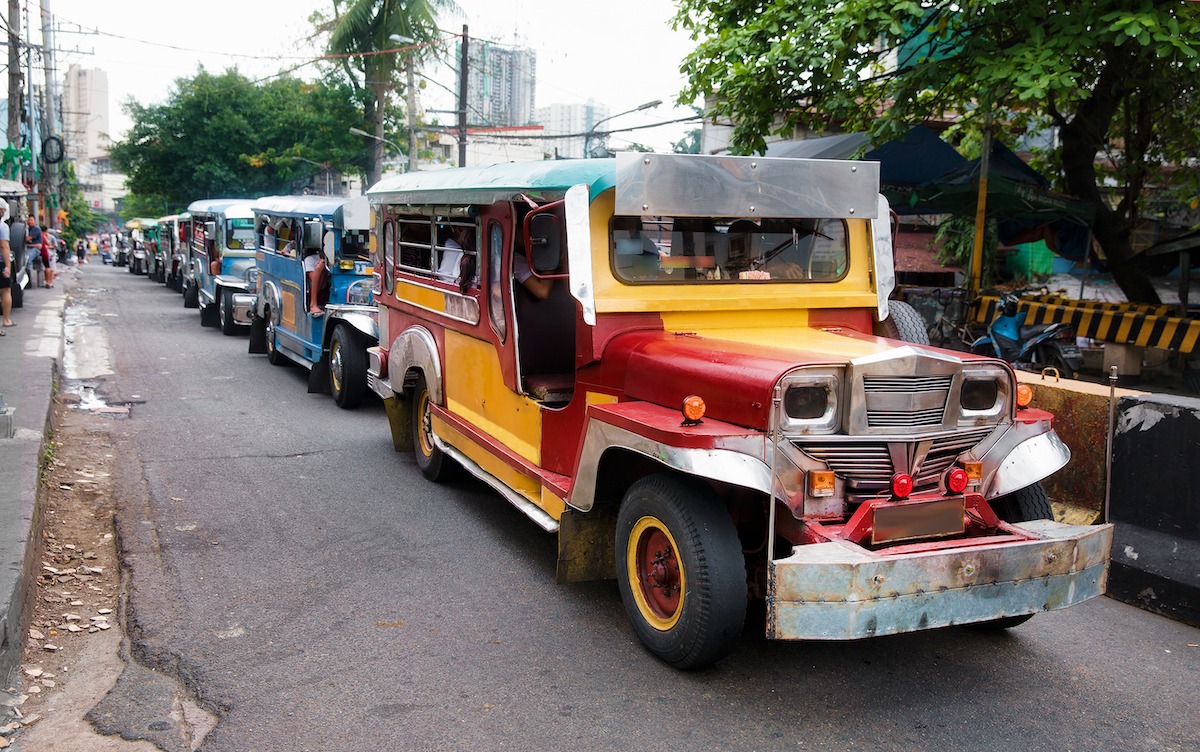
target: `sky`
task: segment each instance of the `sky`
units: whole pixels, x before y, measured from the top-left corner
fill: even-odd
[[[315,11],[330,11],[329,0],[210,0],[188,5],[160,0],[49,0],[59,30],[55,42],[60,79],[71,63],[104,70],[108,76],[111,136],[118,139],[131,123],[119,105],[131,97],[143,105],[163,103],[179,77],[193,76],[200,66],[217,73],[233,66],[250,78],[269,76],[311,58],[314,50],[304,45],[313,27],[307,18]],[[615,118],[606,125],[615,128],[648,125],[690,116],[693,111],[672,106],[685,82],[678,65],[693,45],[684,33],[669,28],[676,8],[672,0],[458,0],[462,15],[443,14],[439,25],[445,31],[458,33],[466,22],[471,37],[533,48],[537,54],[537,106],[597,101],[615,114],[657,99],[665,103],[659,107]],[[609,145],[619,147],[634,140],[664,152],[693,125],[677,124],[613,135]],[[453,109],[456,103],[450,91],[456,86],[454,71],[445,68],[426,71],[431,81],[421,93],[421,106],[427,109]],[[314,66],[300,67],[293,75],[308,79],[318,74]],[[40,19],[35,17],[31,27],[40,30]]]

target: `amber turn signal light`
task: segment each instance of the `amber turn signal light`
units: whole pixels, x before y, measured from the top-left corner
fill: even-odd
[[[964,461],[957,464],[966,472],[968,480],[968,485],[972,486],[976,486],[982,481],[982,462],[974,461]]]
[[[1027,384],[1018,384],[1016,391],[1016,397],[1017,405],[1022,408],[1027,407],[1032,403],[1033,397],[1033,388]]]
[[[681,408],[685,425],[693,425],[699,423],[703,417],[706,411],[706,406],[704,400],[700,396],[694,395],[690,395],[684,399]]]
[[[809,497],[829,497],[834,495],[835,491],[835,475],[834,471],[822,470],[820,471],[809,471],[807,474],[807,484]]]

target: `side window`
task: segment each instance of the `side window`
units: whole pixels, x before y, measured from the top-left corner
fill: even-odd
[[[384,223],[382,257],[383,255],[383,281],[387,294],[393,293],[395,282],[396,252],[396,226],[394,222],[389,220]]]
[[[492,327],[503,343],[506,337],[506,323],[503,300],[504,278],[502,274],[502,263],[504,256],[503,230],[499,222],[492,220],[488,227],[488,287],[490,320]]]

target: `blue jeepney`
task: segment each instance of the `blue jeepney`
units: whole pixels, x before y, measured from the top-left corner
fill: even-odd
[[[298,363],[310,370],[309,392],[329,392],[341,408],[353,408],[371,393],[367,383],[367,349],[378,345],[378,318],[373,296],[373,270],[369,256],[369,211],[366,197],[274,196],[255,200],[258,281],[257,296],[238,295],[233,298],[237,316],[252,315],[250,353],[266,353],[271,364]]]
[[[205,199],[193,202],[188,208],[191,219],[191,240],[188,265],[184,281],[184,307],[199,307],[202,326],[219,326],[224,334],[231,335],[250,325],[249,317],[239,318],[234,313],[233,294],[246,293],[255,289],[255,256],[256,248],[252,202],[244,199]]]

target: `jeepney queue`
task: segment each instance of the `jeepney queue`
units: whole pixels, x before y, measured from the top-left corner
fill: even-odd
[[[616,159],[571,160],[411,173],[382,179],[362,197],[285,196],[196,200],[181,214],[129,222],[130,244],[111,260],[178,291],[203,326],[248,337],[248,351],[275,365],[297,364],[309,370],[308,391],[328,393],[343,409],[382,399],[389,424],[362,428],[390,432],[396,450],[412,453],[421,472],[435,483],[467,471],[558,538],[558,580],[616,579],[633,629],[651,653],[679,669],[709,665],[731,651],[753,600],[765,602],[767,636],[778,639],[848,640],[962,624],[1010,629],[1040,612],[1069,606],[1105,592],[1112,525],[1076,526],[1055,522],[1040,482],[1069,462],[1069,453],[1031,391],[1003,360],[930,347],[914,310],[895,300],[889,208],[879,192],[878,164],[862,162],[621,153]]]

